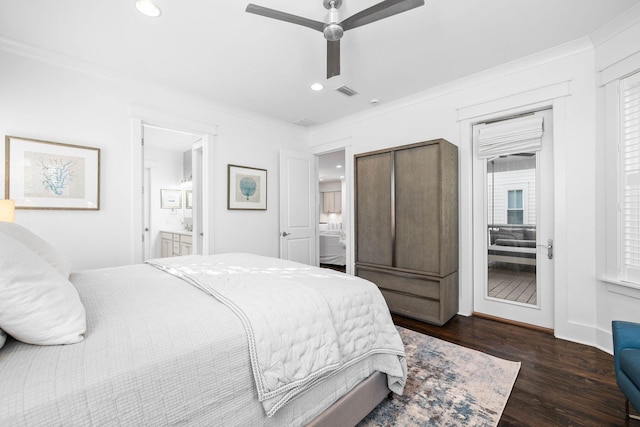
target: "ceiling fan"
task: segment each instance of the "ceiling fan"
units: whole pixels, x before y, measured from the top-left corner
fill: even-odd
[[[253,4],[249,4],[246,9],[247,12],[287,22],[307,27],[322,32],[327,42],[327,79],[340,74],[340,40],[344,32],[412,9],[424,5],[424,0],[385,0],[375,5],[361,11],[339,22],[338,9],[342,6],[343,0],[323,0],[324,7],[329,10],[326,22],[321,22],[279,11]]]

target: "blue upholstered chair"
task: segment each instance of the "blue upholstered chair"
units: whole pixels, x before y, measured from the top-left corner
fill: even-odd
[[[629,414],[629,401],[636,410],[640,410],[640,324],[636,323],[620,321],[612,321],[612,327],[615,370],[617,383],[620,388],[626,397],[625,409],[628,418],[640,420],[639,416]]]

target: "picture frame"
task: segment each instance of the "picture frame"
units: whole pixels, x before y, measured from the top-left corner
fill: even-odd
[[[257,168],[228,164],[228,189],[227,208],[230,210],[267,210],[267,170]]]
[[[100,210],[100,148],[25,138],[16,136],[5,136],[5,198],[14,200],[17,209],[74,210]]]
[[[161,189],[161,209],[180,209],[182,206],[182,191],[173,189]]]

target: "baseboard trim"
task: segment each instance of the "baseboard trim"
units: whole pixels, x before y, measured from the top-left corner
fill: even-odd
[[[546,328],[534,325],[516,321],[486,314],[473,311],[472,316],[476,317],[495,321],[503,323],[517,326],[537,331],[549,334],[554,336],[554,329]]]

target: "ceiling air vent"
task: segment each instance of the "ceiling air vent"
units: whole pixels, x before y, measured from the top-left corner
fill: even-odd
[[[293,123],[300,126],[307,127],[309,127],[317,124],[319,123],[312,120],[306,118],[302,118],[294,122]]]
[[[343,85],[335,90],[345,95],[350,97],[358,94],[356,91],[348,87]]]

